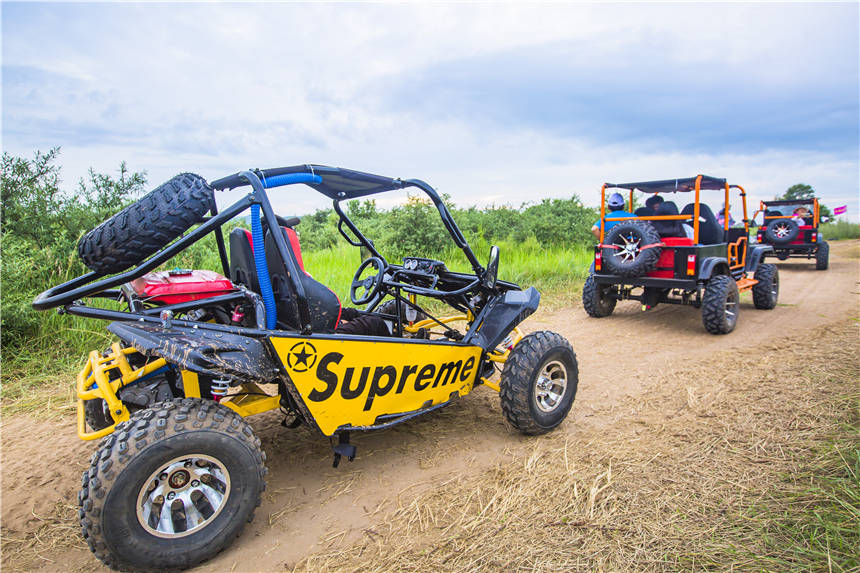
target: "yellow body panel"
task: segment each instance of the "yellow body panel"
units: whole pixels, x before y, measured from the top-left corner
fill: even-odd
[[[422,342],[410,343],[394,340],[390,342],[316,338],[312,337],[271,337],[271,341],[283,365],[320,429],[326,435],[333,435],[338,428],[347,425],[355,427],[373,425],[380,415],[407,413],[446,401],[455,393],[462,397],[471,391],[480,369],[481,347]]]

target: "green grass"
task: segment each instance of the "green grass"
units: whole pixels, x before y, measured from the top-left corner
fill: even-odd
[[[856,417],[860,396],[853,396],[855,419],[852,424],[844,426],[840,436],[822,446],[819,456],[813,458],[801,472],[787,477],[773,500],[752,509],[748,517],[751,522],[761,524],[758,534],[766,550],[756,554],[757,568],[764,570],[795,571],[860,571],[860,421]]]
[[[57,392],[52,389],[58,384],[71,390],[76,370],[80,368],[90,350],[106,348],[114,338],[105,330],[106,322],[59,314],[54,311],[38,312],[26,310],[38,321],[35,335],[24,344],[6,347],[3,358],[3,382],[0,394],[6,412],[38,409]],[[499,242],[500,254],[499,278],[527,287],[534,286],[544,294],[542,305],[552,307],[569,303],[570,298],[578,293],[591,261],[591,249],[586,247],[559,247],[543,248],[533,239],[519,243],[505,241]],[[346,307],[350,305],[349,286],[354,273],[361,261],[359,249],[345,244],[333,248],[303,252],[305,268],[319,281],[333,289]],[[188,268],[222,270],[213,238],[207,238],[187,249],[161,268]],[[471,268],[460,250],[452,246],[441,257],[451,270],[471,272]],[[80,269],[73,255],[51,277],[51,286],[73,278]],[[478,242],[472,247],[481,264],[486,264],[490,246],[487,242]],[[119,309],[119,305],[111,301],[96,299],[87,304]],[[443,312],[437,305],[431,305],[433,312]]]
[[[544,248],[532,239],[518,244],[507,241],[499,241],[500,253],[499,279],[516,283],[524,287],[534,286],[539,290],[550,295],[578,289],[587,274],[592,258],[591,247],[556,247]],[[316,279],[334,290],[345,304],[349,304],[348,288],[354,273],[361,261],[359,249],[346,245],[340,245],[330,249],[304,252],[303,257],[306,269]],[[452,272],[473,272],[462,252],[455,247],[446,250],[441,258]],[[479,260],[484,266],[489,253],[489,244],[479,243],[471,246]]]
[[[835,241],[849,239],[856,239],[860,238],[860,226],[859,224],[841,220],[833,223],[828,223],[820,225],[820,231],[828,241]]]

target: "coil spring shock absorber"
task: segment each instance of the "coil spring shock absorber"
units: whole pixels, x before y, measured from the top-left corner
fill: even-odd
[[[213,379],[211,383],[211,387],[210,391],[212,396],[212,399],[217,402],[224,397],[227,393],[229,389],[230,385],[230,379]]]

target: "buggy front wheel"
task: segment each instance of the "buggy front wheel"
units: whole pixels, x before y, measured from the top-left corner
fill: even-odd
[[[515,428],[524,434],[535,435],[548,432],[560,424],[566,417],[575,398],[578,382],[578,366],[575,354],[569,342],[559,334],[547,331],[540,331],[526,336],[515,346],[506,362],[501,376],[500,387],[501,406],[507,420]]]

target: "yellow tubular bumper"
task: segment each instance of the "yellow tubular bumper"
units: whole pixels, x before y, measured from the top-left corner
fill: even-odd
[[[87,363],[77,377],[76,392],[78,397],[77,408],[77,427],[78,437],[83,440],[96,440],[113,432],[117,424],[130,418],[129,411],[116,394],[119,389],[167,365],[166,361],[160,358],[151,362],[140,368],[134,369],[129,362],[127,356],[138,351],[133,348],[121,348],[118,343],[114,343],[108,356],[103,356],[97,351],[92,351],[89,355]],[[107,404],[115,424],[101,430],[89,432],[86,430],[84,401],[102,398]],[[120,374],[111,381],[109,373],[115,369]]]

